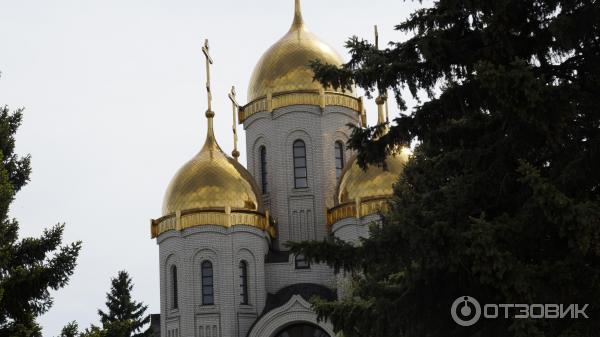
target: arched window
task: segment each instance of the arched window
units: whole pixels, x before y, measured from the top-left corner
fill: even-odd
[[[246,305],[249,304],[248,295],[248,263],[245,261],[240,261],[239,265],[240,285],[240,304]]]
[[[204,261],[201,265],[202,290],[202,305],[214,305],[214,297],[213,274],[213,264],[209,261]]]
[[[304,188],[308,187],[307,180],[307,168],[306,151],[306,147],[304,141],[300,140],[296,140],[293,144],[293,156],[294,172],[294,176],[295,188]]]
[[[172,265],[171,270],[171,309],[177,309],[178,307],[178,286],[177,271],[177,267]]]
[[[310,264],[308,260],[306,259],[304,255],[300,254],[299,254],[295,256],[295,269],[308,269],[310,268]]]
[[[267,193],[268,184],[267,177],[267,152],[265,146],[261,146],[259,150],[260,160],[260,171],[261,181],[262,193],[265,194]]]
[[[344,166],[344,146],[342,142],[338,141],[336,142],[335,143],[335,156],[336,174],[336,178],[339,179],[342,173]]]

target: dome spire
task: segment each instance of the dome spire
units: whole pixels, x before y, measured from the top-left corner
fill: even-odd
[[[298,28],[304,26],[304,21],[302,16],[301,5],[301,0],[295,0],[295,7],[294,18],[291,29]]]
[[[240,107],[236,99],[236,95],[235,86],[232,86],[231,90],[228,96],[232,103],[233,113],[233,123],[232,128],[233,134],[234,148],[232,152],[232,155],[236,161],[238,161],[240,154],[240,153],[237,146],[238,142],[237,127],[237,114],[239,113],[239,109]]]
[[[205,40],[202,50],[206,60],[206,86],[208,101],[208,107],[206,112],[207,124],[207,134],[205,143],[201,150],[178,171],[171,181],[163,199],[162,218],[152,221],[152,234],[155,238],[165,231],[178,230],[204,225],[218,225],[228,228],[235,225],[249,225],[266,231],[272,235],[276,235],[263,211],[263,206],[260,192],[253,178],[247,170],[235,160],[227,156],[219,146],[215,138],[213,123],[215,114],[212,110],[212,102],[210,68],[213,62],[209,52],[209,42]]]
[[[213,118],[215,114],[212,110],[212,99],[210,75],[210,65],[214,64],[209,52],[209,42],[206,38],[202,50],[205,56],[206,62],[206,86],[207,94],[208,108],[205,114],[207,118],[207,136],[206,143],[216,143],[213,127]]]
[[[376,99],[376,103],[378,107],[378,124],[383,124],[389,122],[389,115],[387,101],[387,89],[383,92],[379,82],[377,82],[378,90],[378,96]],[[379,51],[379,39],[378,26],[376,25],[374,26],[375,44],[375,48]],[[387,126],[386,131],[387,133]]]

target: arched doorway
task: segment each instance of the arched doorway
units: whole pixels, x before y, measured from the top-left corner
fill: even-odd
[[[311,324],[295,324],[288,326],[277,333],[274,337],[330,337],[325,331],[318,327]]]

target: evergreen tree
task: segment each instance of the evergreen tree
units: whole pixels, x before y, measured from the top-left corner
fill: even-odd
[[[131,337],[131,325],[130,321],[115,321],[104,324],[102,328],[93,325],[89,328],[79,335],[79,337]],[[144,336],[144,334],[138,334],[134,336]]]
[[[379,165],[397,146],[417,141],[415,152],[395,187],[395,196],[381,226],[371,227],[371,237],[363,240],[360,247],[333,240],[328,242],[291,244],[292,251],[356,274],[352,295],[340,302],[314,302],[319,316],[329,318],[336,329],[348,336],[597,336],[600,326],[600,19],[600,0],[438,0],[430,7],[418,10],[396,28],[413,36],[379,51],[370,43],[353,37],[348,43],[352,60],[340,69],[317,61],[312,64],[319,81],[334,86],[348,86],[353,83],[370,91],[391,88],[401,109],[407,109],[399,91],[407,87],[413,96],[427,95],[413,110],[395,120],[389,132],[381,137],[381,127],[354,129],[348,146],[358,151],[361,165]],[[470,294],[482,303],[536,303],[589,304],[586,313],[591,319],[515,319],[482,319],[472,327],[461,327],[452,321],[449,308],[456,298]]]
[[[79,327],[76,321],[73,321],[64,326],[59,337],[76,337],[80,336],[78,331]]]
[[[41,336],[41,329],[34,319],[51,308],[52,300],[49,290],[56,290],[65,286],[73,272],[81,246],[79,242],[61,246],[64,227],[59,225],[46,229],[40,238],[18,238],[19,223],[14,219],[8,218],[9,207],[16,194],[29,180],[30,168],[30,156],[20,157],[14,153],[15,145],[15,134],[22,120],[22,108],[12,112],[5,106],[0,108],[0,336],[22,337],[29,336]]]
[[[111,280],[111,289],[107,296],[106,305],[108,309],[108,313],[98,310],[103,327],[108,337],[129,337],[142,329],[142,327],[150,321],[150,316],[144,317],[147,306],[140,302],[136,302],[132,300],[131,293],[133,286],[131,279],[126,271],[120,271],[117,276]],[[138,333],[136,336],[142,335]]]

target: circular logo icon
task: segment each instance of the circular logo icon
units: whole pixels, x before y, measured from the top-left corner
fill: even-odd
[[[481,317],[481,307],[479,303],[475,298],[468,296],[461,296],[454,301],[451,308],[451,314],[454,321],[458,324],[465,327],[474,325]]]

